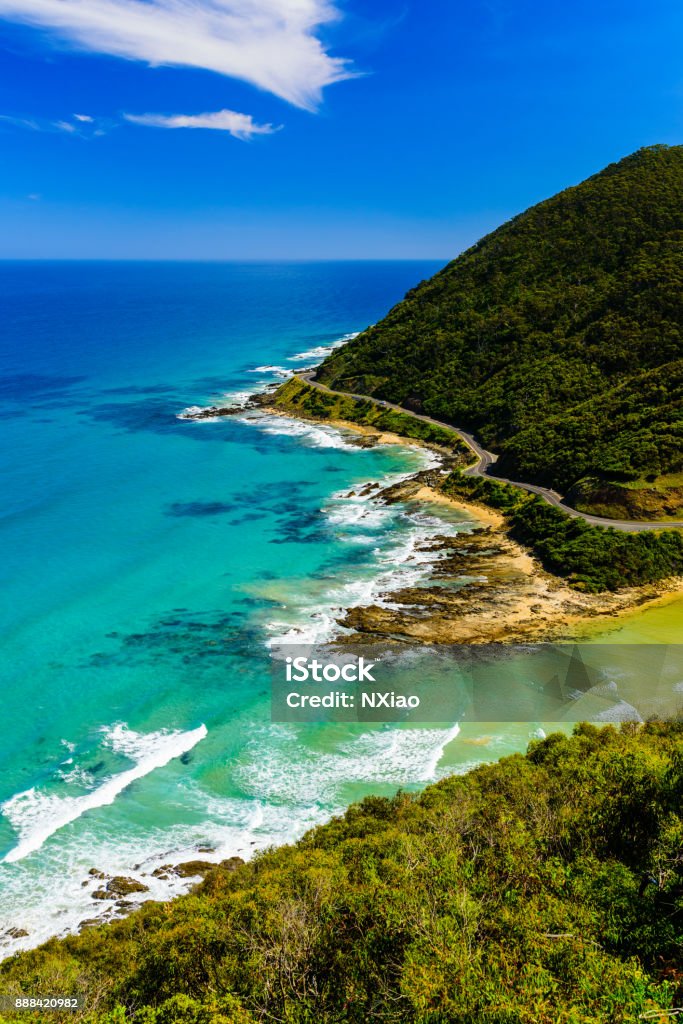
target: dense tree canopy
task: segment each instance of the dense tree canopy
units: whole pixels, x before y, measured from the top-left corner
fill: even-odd
[[[333,388],[376,395],[478,432],[485,444],[500,452],[500,475],[552,485],[566,492],[583,480],[590,482],[581,489],[583,507],[589,508],[591,491],[605,479],[621,487],[630,482],[679,473],[683,467],[683,147],[656,146],[642,150],[507,222],[409,294],[383,320],[334,353],[324,362],[318,377]],[[683,505],[682,489],[675,500]]]
[[[594,593],[630,586],[640,586],[683,574],[683,532],[676,530],[625,532],[590,525],[582,519],[572,517],[538,497],[513,486],[484,477],[467,476],[457,471],[447,478],[443,485],[445,493],[484,503],[500,510],[509,522],[511,536],[533,551],[548,571],[568,579],[576,589]]]

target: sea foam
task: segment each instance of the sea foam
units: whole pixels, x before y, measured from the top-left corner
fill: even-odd
[[[351,492],[341,491],[334,493],[322,510],[329,528],[340,541],[364,550],[352,567],[339,573],[323,595],[315,586],[309,592],[299,584],[287,600],[288,620],[279,617],[266,623],[269,647],[285,643],[314,644],[323,643],[350,631],[339,624],[347,609],[373,605],[396,610],[392,595],[395,591],[422,585],[432,577],[434,565],[448,553],[430,550],[434,536],[448,536],[471,528],[471,522],[417,508],[410,509],[403,503],[387,505],[380,500],[383,489],[411,476],[414,470],[408,473],[389,474],[380,481],[360,483]],[[423,449],[415,449],[421,468],[433,465],[433,453]]]
[[[39,850],[52,835],[90,810],[113,803],[117,796],[132,783],[190,750],[208,734],[204,724],[195,729],[185,732],[158,732],[145,735],[132,732],[120,724],[109,730],[105,742],[113,750],[136,762],[133,767],[110,778],[90,792],[80,796],[60,796],[39,792],[35,787],[15,795],[0,806],[0,810],[19,835],[19,842],[2,858],[5,863],[16,862]]]
[[[241,422],[246,423],[258,429],[263,433],[274,436],[285,436],[295,438],[310,447],[341,449],[353,447],[352,434],[346,434],[335,428],[324,425],[317,425],[310,422],[282,416],[258,413],[254,415],[247,414],[238,417]]]
[[[393,786],[430,783],[440,777],[439,763],[447,746],[459,734],[459,726],[455,723],[442,728],[389,726],[364,733],[338,744],[336,749],[324,752],[302,746],[297,726],[270,725],[267,743],[262,735],[254,738],[252,755],[236,767],[235,773],[245,791],[250,791],[271,803],[288,802],[311,806],[322,803],[343,808],[346,802],[344,789],[350,784],[382,784]]]
[[[300,362],[308,360],[313,360],[320,361],[330,354],[335,349],[342,346],[347,342],[358,336],[359,332],[351,332],[340,337],[330,344],[326,345],[317,346],[313,348],[296,354],[287,359],[291,362]]]

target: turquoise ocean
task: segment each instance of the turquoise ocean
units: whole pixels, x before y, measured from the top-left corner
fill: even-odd
[[[268,642],[274,638],[318,639],[330,634],[341,609],[425,574],[415,543],[432,528],[469,528],[435,509],[433,514],[343,497],[361,482],[394,478],[423,466],[427,455],[405,446],[363,450],[341,431],[258,415],[195,423],[176,418],[184,407],[232,399],[319,360],[344,337],[371,324],[437,263],[302,264],[4,263],[0,268],[2,443],[2,743],[0,747],[0,931],[3,954],[77,928],[81,921],[112,912],[112,904],[92,899],[91,867],[138,878],[162,899],[188,884],[154,878],[156,867],[193,858],[219,859],[291,840],[361,796],[424,783],[437,775],[439,757],[455,731],[273,726],[269,720]],[[10,928],[30,933],[17,939],[4,934]]]
[[[442,508],[385,506],[357,494],[361,483],[394,480],[427,464],[429,453],[403,445],[363,450],[343,431],[255,413],[193,423],[177,418],[183,407],[230,401],[320,360],[335,345],[377,319],[410,288],[439,269],[433,262],[306,264],[92,264],[8,263],[0,266],[2,445],[2,741],[0,748],[0,955],[76,929],[82,920],[118,912],[109,902],[93,900],[93,869],[136,877],[149,888],[140,898],[165,898],[187,887],[188,881],[157,878],[154,869],[200,857],[215,861],[292,840],[363,795],[421,786],[447,772],[524,747],[529,725],[488,736],[485,748],[464,744],[455,722],[437,729],[270,724],[268,645],[273,639],[320,640],[332,634],[340,611],[424,578],[428,570],[419,544],[432,533],[472,529],[473,521]]]

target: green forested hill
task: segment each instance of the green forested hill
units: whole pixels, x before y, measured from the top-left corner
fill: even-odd
[[[167,904],[148,904],[126,920],[22,954],[0,965],[0,993],[84,994],[87,1009],[62,1018],[103,1024],[516,1024],[622,1024],[669,1019],[659,1010],[681,1005],[683,994],[683,726],[650,724],[640,729],[580,726],[572,738],[558,733],[532,743],[529,752],[435,784],[419,795],[398,794],[394,799],[369,798],[292,846],[265,853],[234,871],[229,863],[213,871],[198,891]],[[14,1023],[38,1019],[26,1011],[1,1015]]]
[[[500,453],[499,471],[503,476],[546,484],[574,496],[580,508],[643,518],[675,515],[683,502],[683,426],[683,147],[654,146],[640,151],[512,219],[411,292],[383,320],[334,353],[323,363],[318,377],[331,387],[376,395],[478,432],[484,443]]]

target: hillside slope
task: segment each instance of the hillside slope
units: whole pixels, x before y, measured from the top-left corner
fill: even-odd
[[[500,452],[500,475],[552,486],[573,496],[582,510],[644,519],[675,516],[683,507],[683,147],[656,146],[639,151],[509,221],[410,293],[383,320],[331,355],[321,367],[317,378],[334,388],[372,394],[478,432],[485,446]]]
[[[197,891],[167,904],[148,904],[125,920],[22,954],[0,965],[0,992],[84,994],[87,1009],[62,1018],[109,1024],[246,1024],[277,1021],[295,1024],[568,1024],[666,1019],[656,1009],[681,1005],[683,917],[683,726],[650,724],[640,729],[580,726],[572,738],[557,733],[532,743],[528,752],[430,786],[420,795],[399,794],[393,799],[369,798],[292,846],[264,853],[236,870],[229,862],[213,871]],[[34,1019],[23,1012],[2,1017],[12,1022]]]

